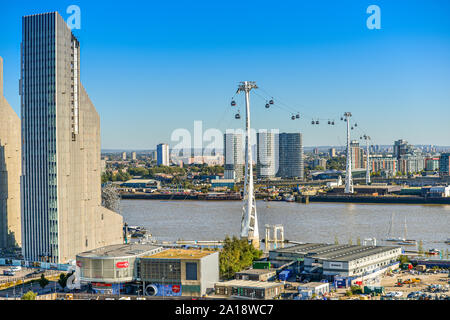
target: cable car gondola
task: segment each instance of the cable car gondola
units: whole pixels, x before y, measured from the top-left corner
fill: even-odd
[[[274,103],[273,99],[272,98],[269,102],[269,104],[273,105]]]
[[[357,127],[357,123],[355,123],[354,126]]]
[[[314,123],[318,125],[319,123],[318,119],[317,121]]]
[[[300,118],[300,114],[296,114],[296,118],[299,119]]]
[[[328,121],[328,125],[331,125],[331,121]]]
[[[267,102],[265,105],[265,108],[269,108],[270,106],[269,102],[268,104]]]
[[[235,119],[240,119],[241,118],[239,113],[238,112],[235,116]]]
[[[335,125],[334,121],[333,120],[331,124],[334,125]]]
[[[231,106],[236,106],[236,103],[233,99],[231,102]]]
[[[313,126],[315,123],[314,119],[311,123]]]
[[[292,115],[291,118],[293,120],[297,119],[296,118],[295,115]]]

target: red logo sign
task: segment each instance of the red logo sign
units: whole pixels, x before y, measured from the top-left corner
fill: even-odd
[[[116,265],[117,268],[128,268],[129,266],[129,262],[125,261],[121,262],[117,262]]]
[[[172,291],[175,293],[179,293],[180,291],[180,286],[178,285],[173,285],[172,287]]]
[[[76,265],[81,268],[82,266],[82,262],[80,261],[76,261]]]

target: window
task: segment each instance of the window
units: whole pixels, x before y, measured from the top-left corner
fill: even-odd
[[[186,280],[197,280],[197,263],[193,262],[186,262]]]

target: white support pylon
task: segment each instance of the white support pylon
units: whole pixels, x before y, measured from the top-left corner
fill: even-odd
[[[255,82],[245,81],[240,83],[240,84],[236,93],[245,92],[246,106],[246,129],[245,162],[244,193],[243,202],[244,202],[241,223],[241,238],[245,238],[252,243],[255,248],[259,249],[260,244],[259,241],[259,233],[255,199],[254,195],[253,174],[251,145],[250,122],[250,99],[249,94],[252,89],[258,88]]]
[[[351,147],[350,149],[350,117],[353,115],[349,112],[345,112],[344,114],[345,120],[347,124],[347,156],[346,167],[345,188],[345,193],[353,193],[354,191],[353,187],[352,172]]]

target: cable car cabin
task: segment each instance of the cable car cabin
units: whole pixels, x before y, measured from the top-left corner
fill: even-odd
[[[270,103],[271,105],[275,103],[274,102],[272,99],[269,101],[269,105]]]
[[[270,104],[268,103],[266,103],[265,108],[269,108],[270,106]]]
[[[313,125],[316,123],[313,121],[310,123]]]
[[[293,120],[295,120],[296,118],[293,114],[291,118]]]
[[[315,124],[319,124],[319,123],[318,119]]]
[[[235,119],[240,119],[240,114],[236,114],[235,117]]]
[[[298,115],[297,113],[296,118],[299,119],[300,117],[299,113]]]
[[[332,121],[332,125],[335,125],[334,121]]]
[[[328,121],[328,125],[331,125],[331,121]]]
[[[357,127],[357,123],[355,123],[354,126]]]
[[[234,100],[232,101],[231,102],[231,106],[236,106],[236,102]]]

